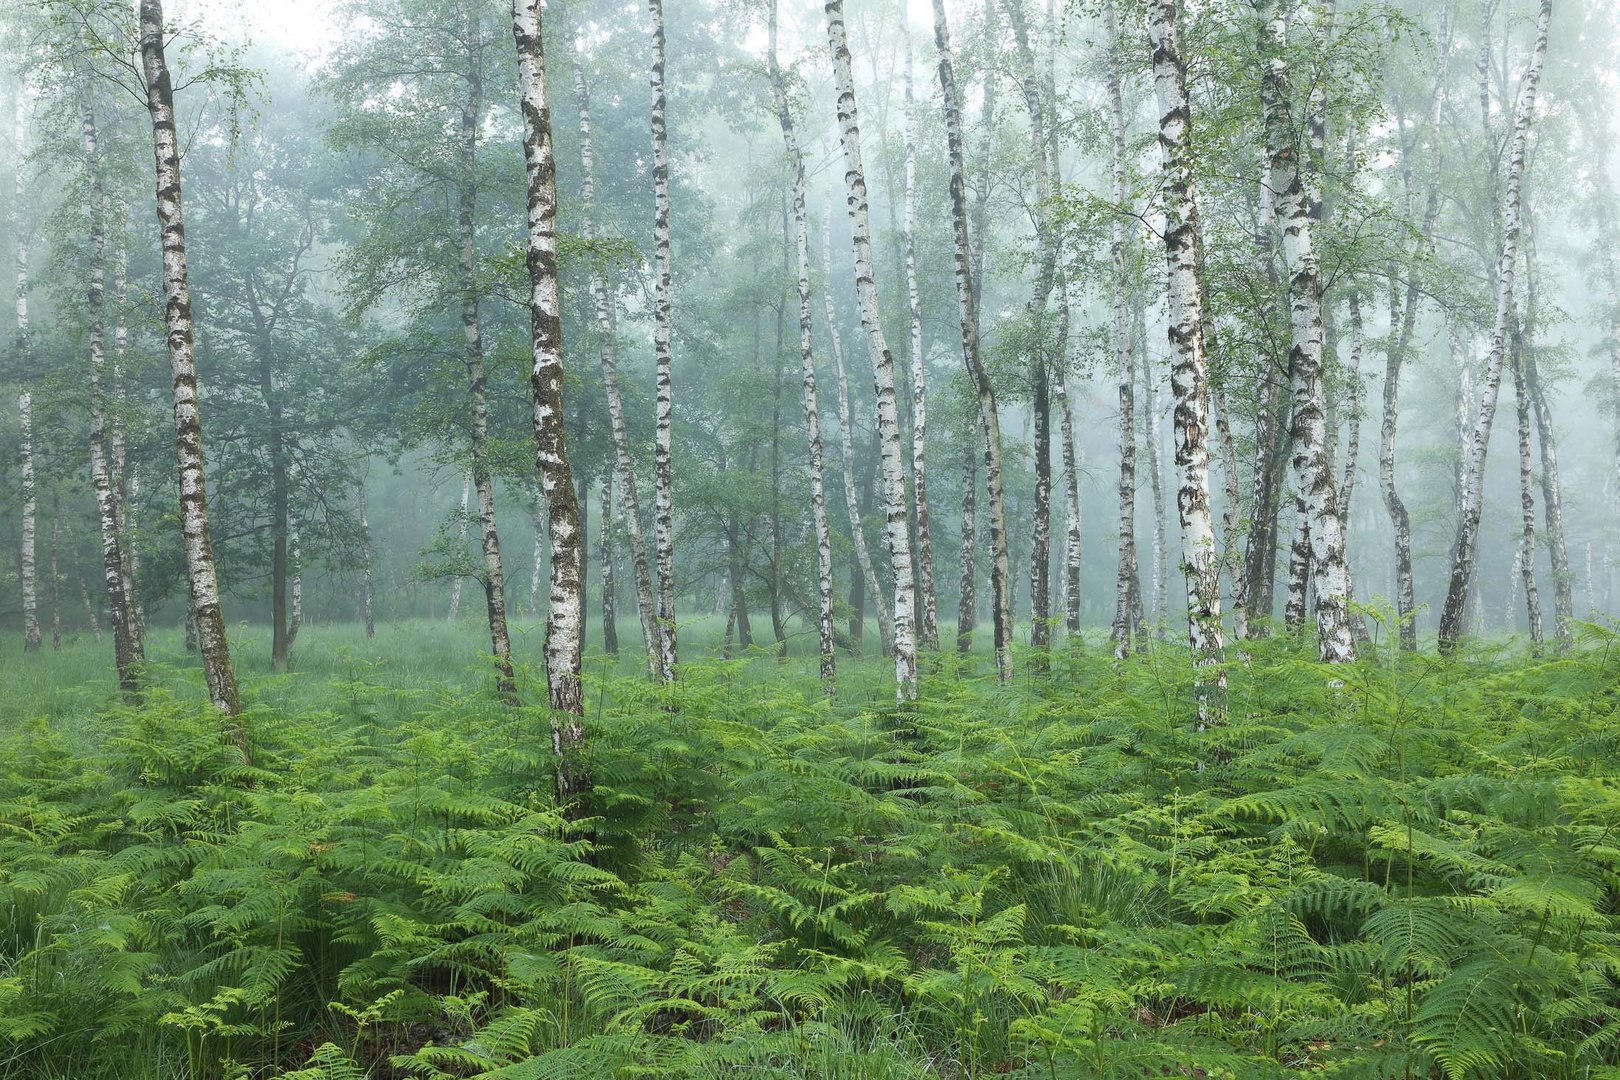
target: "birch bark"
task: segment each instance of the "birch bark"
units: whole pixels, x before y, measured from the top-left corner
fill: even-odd
[[[845,175],[855,268],[855,282],[861,320],[874,375],[886,535],[894,581],[893,621],[896,692],[898,701],[915,700],[917,689],[915,624],[915,576],[909,531],[893,359],[884,336],[873,264],[868,205],[850,53],[845,34],[842,0],[825,0],[824,9],[837,89],[837,115],[846,166]]]
[[[1104,7],[1107,56],[1106,77],[1112,139],[1111,178],[1114,205],[1110,249],[1112,265],[1111,297],[1113,345],[1117,375],[1120,451],[1118,484],[1117,567],[1111,641],[1116,659],[1124,659],[1130,652],[1134,628],[1133,603],[1140,589],[1135,534],[1136,462],[1135,406],[1135,365],[1132,351],[1129,312],[1130,273],[1128,259],[1129,232],[1128,131],[1123,102],[1123,58],[1120,46],[1115,3],[1109,0]]]
[[[103,574],[114,638],[115,663],[120,689],[128,696],[139,691],[140,665],[144,662],[143,643],[133,628],[129,599],[124,588],[124,564],[118,527],[116,491],[113,482],[107,410],[104,318],[103,314],[106,255],[102,166],[92,88],[86,83],[81,109],[82,138],[88,179],[89,279],[86,301],[90,379],[90,436],[91,476],[99,517]],[[26,293],[19,293],[18,313],[22,341],[27,342]]]
[[[812,298],[804,161],[794,128],[786,82],[777,57],[777,0],[772,0],[769,12],[769,39],[768,60],[778,117],[792,179],[792,206],[797,275],[803,403],[807,436],[812,518],[817,554],[818,615],[820,674],[824,689],[830,696],[836,689],[831,537],[825,502],[823,450],[813,352]],[[925,429],[920,348],[920,316],[915,289],[914,261],[908,245],[908,262],[912,286],[914,357],[916,363],[915,467],[920,531],[926,536],[926,519],[922,457],[922,433]],[[914,166],[914,147],[907,149],[908,215]],[[931,563],[925,563],[926,598],[932,596]],[[924,599],[925,631],[932,618],[930,599]],[[907,99],[910,103],[910,57],[907,53]]]
[[[910,321],[910,370],[912,386],[912,439],[911,456],[918,553],[917,635],[920,649],[938,651],[938,607],[935,585],[925,455],[927,425],[925,356],[923,347],[921,297],[916,266],[916,167],[917,145],[912,48],[908,22],[903,15],[904,69],[904,211],[902,235]]]
[[[657,611],[642,519],[639,483],[629,440],[617,369],[616,306],[602,262],[592,259],[591,279],[605,392],[619,476],[622,515],[630,550],[632,572],[650,676],[656,680],[664,680]],[[574,88],[578,105],[581,161],[581,233],[587,244],[595,243],[597,236],[594,191],[594,159],[589,97],[582,59],[577,58],[574,67]]]
[[[230,653],[208,525],[208,512],[198,382],[194,355],[191,301],[187,267],[180,164],[171,79],[165,56],[161,0],[140,0],[140,44],[154,138],[157,212],[161,234],[166,327],[173,380],[175,427],[179,461],[181,531],[190,587],[191,608],[196,625],[210,700],[227,715],[234,717],[241,708]],[[246,757],[247,743],[244,728],[233,722],[230,734]]]
[[[1160,112],[1159,141],[1164,167],[1165,243],[1170,312],[1168,335],[1171,349],[1177,467],[1180,471],[1177,500],[1198,712],[1201,724],[1223,723],[1225,712],[1225,681],[1217,555],[1209,495],[1207,430],[1208,394],[1202,325],[1203,295],[1197,272],[1199,229],[1190,146],[1191,112],[1186,83],[1186,68],[1177,43],[1178,0],[1149,0],[1147,10],[1148,31],[1152,47],[1155,89]]]
[[[464,355],[472,408],[471,445],[471,477],[477,494],[479,531],[484,565],[482,578],[498,697],[512,705],[518,703],[506,611],[504,568],[500,550],[492,476],[488,459],[488,414],[484,349],[481,328],[476,236],[478,196],[477,155],[484,110],[483,91],[482,29],[478,4],[465,7],[463,32],[467,51],[465,72],[467,89],[462,105],[458,142],[457,231]]]
[[[614,472],[610,467],[604,470],[601,483],[599,538],[599,558],[604,650],[608,655],[617,658],[619,651],[616,618],[617,593],[615,560],[613,550],[612,523]]]
[[[584,793],[591,785],[580,758],[584,748],[582,662],[584,608],[582,535],[579,508],[566,447],[564,417],[561,303],[556,240],[557,191],[550,108],[547,93],[540,0],[512,0],[512,26],[518,61],[527,185],[526,261],[530,282],[528,302],[531,326],[531,393],[536,462],[548,508],[551,549],[550,601],[544,646],[550,705],[554,712],[551,728],[559,794],[565,799]],[[661,130],[661,78],[662,26],[658,38],[660,88],[657,128]],[[673,621],[669,622],[669,670],[673,671]],[[664,235],[667,274],[667,214]],[[667,389],[667,366],[661,384]]]
[[[1533,219],[1527,208],[1525,217],[1527,260],[1527,280],[1522,361],[1536,425],[1536,436],[1540,451],[1543,512],[1553,575],[1554,599],[1554,636],[1556,649],[1562,653],[1574,646],[1573,576],[1570,570],[1557,451],[1557,438],[1552,415],[1539,377],[1535,333],[1539,320],[1538,290],[1539,276],[1534,265],[1535,249]]]
[[[1515,563],[1525,590],[1527,624],[1533,654],[1539,655],[1544,643],[1543,616],[1535,570],[1536,540],[1536,518],[1533,494],[1533,473],[1531,443],[1529,394],[1526,381],[1523,352],[1524,345],[1522,322],[1515,316],[1509,348],[1515,395],[1521,524],[1520,542]]]
[[[361,612],[365,635],[369,639],[375,636],[374,599],[374,551],[367,510],[366,488],[362,479],[357,490],[359,520],[362,548],[362,583]]]
[[[970,653],[977,620],[977,575],[976,564],[978,461],[982,454],[983,441],[977,410],[968,415],[962,478],[963,487],[960,516],[959,587],[957,627],[957,651],[962,654]]]
[[[970,243],[960,97],[955,79],[947,20],[942,0],[933,0],[936,49],[946,124],[954,246],[954,264],[964,361],[978,400],[980,424],[984,433],[987,499],[991,533],[991,576],[994,647],[998,676],[1003,683],[1012,677],[1011,641],[1013,636],[1009,547],[1002,473],[1002,440],[994,388],[980,353],[977,278],[975,271],[975,247]]]
[[[861,575],[877,610],[882,654],[891,655],[893,647],[893,627],[889,606],[878,581],[865,538],[854,470],[853,430],[847,375],[835,307],[830,289],[831,267],[830,243],[831,231],[831,207],[828,203],[824,214],[822,259],[824,270],[823,302],[837,381],[842,463],[847,512],[851,523],[852,543]]]
[[[1283,13],[1276,0],[1262,0],[1257,6],[1260,18],[1262,54],[1266,65],[1261,77],[1271,90],[1265,97],[1265,129],[1269,166],[1269,182],[1281,228],[1283,260],[1288,279],[1291,332],[1289,363],[1292,387],[1291,472],[1302,515],[1300,530],[1308,536],[1308,561],[1315,590],[1319,656],[1324,663],[1343,663],[1354,659],[1354,642],[1349,622],[1347,556],[1335,482],[1328,461],[1325,416],[1322,281],[1312,230],[1313,207],[1320,202],[1307,189],[1301,151],[1294,133]]]
[[[1483,499],[1482,492],[1487,450],[1499,392],[1513,302],[1520,224],[1520,196],[1524,177],[1527,143],[1547,44],[1552,0],[1542,0],[1536,25],[1534,45],[1517,95],[1505,193],[1502,205],[1502,239],[1496,285],[1496,313],[1486,365],[1486,377],[1465,458],[1466,482],[1452,554],[1450,579],[1440,621],[1440,646],[1443,654],[1454,651],[1463,634],[1464,609],[1477,567],[1477,549]]]
[[[660,678],[667,682],[675,677],[677,646],[675,602],[672,446],[672,282],[669,169],[665,107],[665,28],[663,0],[647,0],[652,22],[653,63],[651,68],[655,263],[655,319],[654,342],[656,371],[654,470],[655,505],[654,509]]]
[[[17,397],[20,447],[21,544],[19,573],[25,632],[24,652],[38,651],[41,646],[41,631],[38,613],[36,546],[36,514],[35,450],[32,421],[32,395],[26,384]],[[14,196],[10,217],[15,241],[15,345],[20,378],[29,379],[29,332],[27,298],[30,251],[30,238],[24,210],[26,187],[26,113],[25,96],[19,80],[16,96],[15,137],[13,142]]]

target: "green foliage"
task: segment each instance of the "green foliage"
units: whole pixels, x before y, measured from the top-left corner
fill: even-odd
[[[63,703],[41,718],[13,698],[0,748],[0,1077],[574,1078],[1269,1077],[1601,1078],[1620,1067],[1617,911],[1620,802],[1613,752],[1615,662],[1598,646],[1559,660],[1377,658],[1332,679],[1285,642],[1262,643],[1231,674],[1232,725],[1199,733],[1188,723],[1185,657],[1154,650],[1117,666],[1076,646],[1054,658],[1052,675],[1002,688],[968,660],[942,656],[914,712],[895,714],[877,662],[848,664],[845,700],[827,703],[812,672],[781,671],[774,660],[692,663],[675,688],[607,673],[590,688],[594,817],[573,821],[553,807],[543,715],[503,707],[418,671],[344,659],[297,690],[266,681],[248,717],[255,765],[244,768],[201,703],[154,689],[139,709]]]

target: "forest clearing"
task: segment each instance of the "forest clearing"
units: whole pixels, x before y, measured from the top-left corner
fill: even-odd
[[[891,1080],[1252,1080],[1620,1080],[1620,209],[1615,193],[1620,4],[1497,0],[0,0],[0,258],[10,269],[0,389],[0,1080]]]

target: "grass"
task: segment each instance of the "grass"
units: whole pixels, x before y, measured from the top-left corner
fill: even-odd
[[[1034,1078],[1348,1076],[1596,1080],[1620,1075],[1620,732],[1614,638],[1593,626],[1570,657],[1531,658],[1509,645],[1446,659],[1380,653],[1345,671],[1320,668],[1297,641],[1268,641],[1231,660],[1228,726],[1195,730],[1185,653],[1165,644],[1116,665],[1096,637],[1057,648],[1048,673],[997,685],[985,657],[926,657],[922,700],[897,710],[886,661],[840,657],[840,697],[828,702],[815,682],[813,638],[796,637],[786,664],[768,650],[721,661],[719,623],[683,625],[683,681],[669,690],[647,685],[635,654],[587,659],[593,795],[585,821],[553,805],[544,709],[500,707],[476,624],[305,627],[289,675],[271,675],[263,631],[235,629],[254,766],[232,755],[177,633],[154,634],[148,694],[138,708],[116,702],[105,642],[27,656],[5,641],[0,701],[0,1078],[555,1077]],[[517,630],[523,699],[538,701],[539,629]]]

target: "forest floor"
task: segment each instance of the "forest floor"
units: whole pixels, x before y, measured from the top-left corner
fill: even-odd
[[[925,657],[921,702],[898,710],[886,661],[840,657],[838,698],[821,694],[807,637],[781,665],[769,651],[717,660],[718,626],[683,627],[684,677],[673,689],[648,686],[634,657],[587,657],[591,798],[584,819],[554,806],[545,710],[499,705],[477,625],[413,624],[303,629],[290,675],[270,674],[266,632],[234,629],[253,764],[231,749],[175,632],[155,633],[147,693],[138,707],[116,701],[107,642],[23,656],[15,638],[0,644],[0,1080],[429,1077],[1098,1078],[1311,1076],[1620,1079],[1620,636],[1588,626],[1571,655],[1536,658],[1510,642],[1447,659],[1381,650],[1349,669],[1324,669],[1300,641],[1268,641],[1230,659],[1227,725],[1196,730],[1186,651],[1161,643],[1117,665],[1097,634],[1056,648],[1043,675],[1024,651],[1013,683],[998,686],[985,655]],[[538,700],[539,627],[517,633],[525,701]]]

